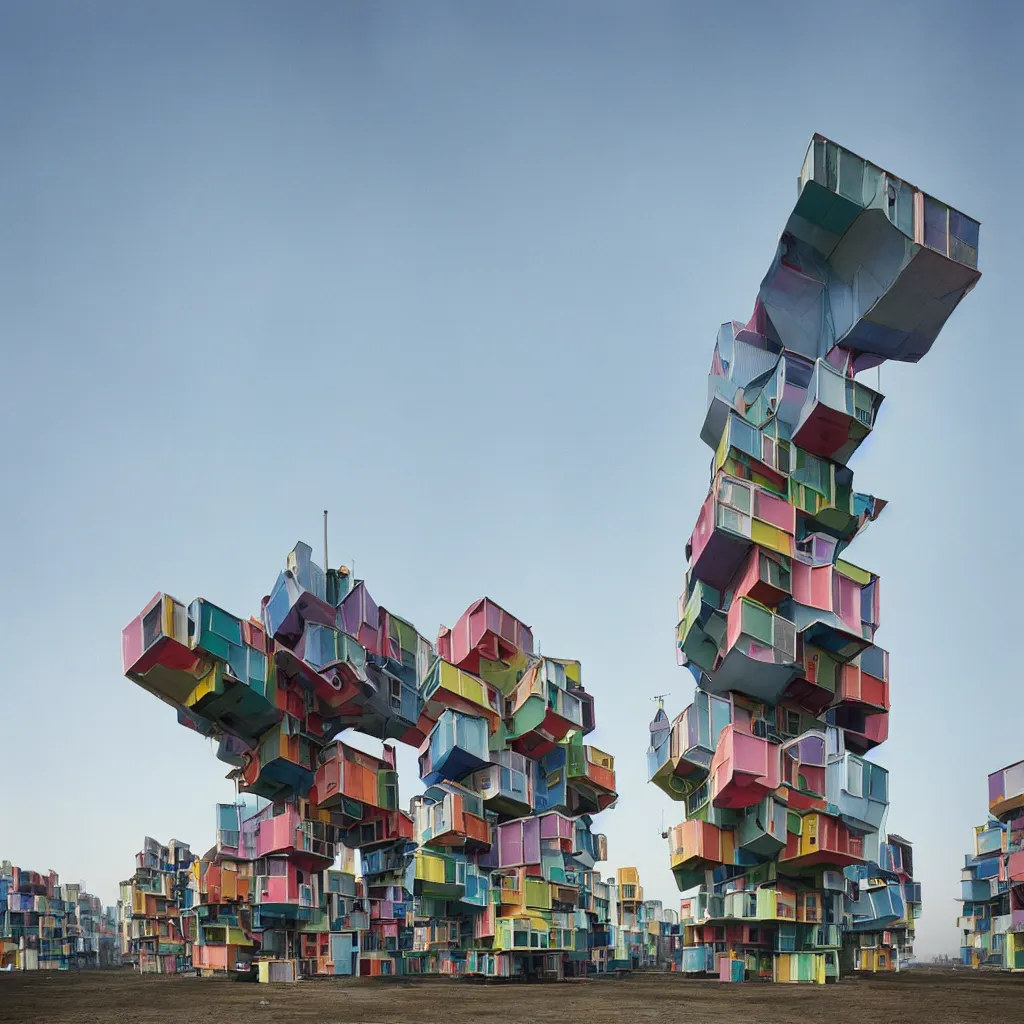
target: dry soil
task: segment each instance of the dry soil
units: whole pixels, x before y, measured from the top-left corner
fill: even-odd
[[[188,976],[142,977],[130,970],[0,974],[0,1021],[28,1024],[265,1024],[312,1022],[319,1024],[524,1024],[534,1021],[564,1024],[705,1024],[728,1021],[732,1024],[772,1024],[852,1021],[858,1024],[961,1024],[965,1022],[1024,1023],[1024,977],[962,970],[919,968],[880,978],[846,978],[836,985],[812,987],[751,983],[732,985],[671,975],[650,974],[554,984],[482,983],[462,979],[324,980],[272,985],[201,979]]]

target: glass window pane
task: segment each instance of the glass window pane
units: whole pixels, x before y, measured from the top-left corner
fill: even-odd
[[[948,207],[929,196],[925,195],[924,200],[924,244],[945,254],[947,250],[947,221]]]
[[[741,614],[741,625],[744,632],[760,640],[767,645],[771,645],[773,641],[773,617],[771,611],[744,599]]]
[[[950,209],[949,214],[949,226],[950,234],[973,248],[977,248],[979,241],[979,223],[966,217],[957,211]]]

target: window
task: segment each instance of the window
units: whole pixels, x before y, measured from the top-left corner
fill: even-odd
[[[759,431],[735,414],[730,417],[730,431],[729,438],[731,445],[743,452],[756,458],[760,456]]]
[[[163,605],[161,600],[145,616],[143,620],[142,629],[143,650],[146,651],[158,639],[161,634],[161,618]]]
[[[791,451],[789,443],[781,440],[776,443],[776,468],[780,473],[788,475],[791,470]]]
[[[973,268],[977,267],[977,255],[979,231],[979,224],[950,208],[949,213],[949,256],[957,261]]]
[[[847,762],[847,773],[846,790],[852,797],[859,798],[863,797],[863,782],[864,766],[863,762],[856,758],[848,755]]]
[[[924,195],[924,244],[929,247],[944,254],[948,252],[948,220],[949,208],[930,196]]]
[[[725,477],[720,484],[719,499],[722,504],[744,514],[749,514],[751,510],[751,496],[749,488]]]

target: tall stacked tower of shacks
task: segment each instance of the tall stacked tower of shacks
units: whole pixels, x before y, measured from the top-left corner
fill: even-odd
[[[493,975],[587,973],[614,965],[616,940],[609,915],[608,887],[594,867],[607,856],[604,836],[592,833],[590,818],[616,801],[613,757],[584,742],[595,725],[593,699],[582,686],[580,663],[537,654],[530,628],[488,599],[479,600],[432,644],[409,622],[378,604],[346,568],[321,570],[307,545],[298,544],[255,618],[242,619],[201,598],[187,606],[159,593],[122,633],[123,664],[128,677],[175,708],[180,723],[218,741],[218,757],[229,765],[240,794],[263,801],[258,809],[233,804],[217,807],[217,845],[193,867],[194,908],[188,915],[194,965],[204,970],[231,970],[259,960],[261,977],[276,979],[307,973],[378,975],[435,972]],[[416,746],[425,790],[405,812],[400,805],[394,743]],[[382,742],[374,756],[348,741],[349,729]],[[361,878],[351,854],[360,853]]]
[[[1014,971],[1024,971],[1024,760],[990,774],[988,778],[989,821],[975,828],[974,853],[966,855],[961,878],[961,913],[956,924],[961,932],[961,961],[971,967],[992,966]]]
[[[131,878],[121,883],[120,903],[121,919],[121,948],[122,958],[136,964],[142,973],[176,973],[186,966],[189,958],[188,933],[183,914],[192,906],[191,893],[188,883],[193,857],[189,845],[172,839],[166,847],[151,837],[145,837],[142,849],[136,855],[136,869]]]
[[[684,803],[686,820],[670,830],[671,865],[680,889],[698,892],[683,904],[684,970],[712,970],[725,980],[760,975],[780,981],[822,981],[838,975],[845,929],[850,965],[877,970],[897,967],[921,896],[910,875],[909,843],[885,836],[888,772],[863,756],[888,737],[889,677],[887,652],[875,643],[881,609],[879,576],[850,561],[849,544],[882,510],[886,502],[855,489],[849,461],[873,428],[882,400],[872,371],[887,359],[914,363],[927,354],[947,318],[976,282],[979,224],[910,184],[820,136],[814,136],[799,175],[797,199],[748,321],[722,324],[714,347],[702,439],[713,451],[710,488],[686,547],[687,569],[676,634],[679,657],[698,685],[693,702],[673,721],[661,710],[651,724],[650,777],[668,796]]]

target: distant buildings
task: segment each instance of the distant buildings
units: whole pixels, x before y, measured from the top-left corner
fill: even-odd
[[[970,967],[992,966],[1014,971],[1024,971],[1024,760],[988,775],[990,820],[975,828],[974,853],[966,855],[961,878],[961,913],[956,924],[961,932],[961,962]]]
[[[177,973],[189,966],[188,936],[183,924],[183,913],[192,906],[189,876],[193,860],[189,846],[174,839],[165,847],[152,838],[145,837],[143,848],[136,856],[136,870],[131,878],[121,883],[121,898],[119,904],[122,932],[121,958],[136,964],[142,973]]]
[[[927,353],[950,314],[978,280],[978,223],[821,136],[815,135],[798,178],[798,197],[747,323],[723,323],[714,348],[702,440],[713,450],[710,488],[685,548],[688,565],[676,636],[679,659],[698,685],[692,704],[672,720],[660,709],[650,727],[649,776],[669,797],[684,804],[685,821],[669,830],[671,866],[681,891],[696,890],[682,905],[681,970],[716,973],[723,981],[755,977],[791,982],[825,982],[846,969],[893,971],[908,954],[921,892],[912,879],[910,843],[885,833],[889,774],[866,755],[888,737],[889,654],[875,643],[881,610],[879,576],[848,559],[848,546],[884,509],[885,501],[855,490],[849,461],[872,430],[884,396],[864,379],[886,359],[915,363]]]
[[[614,758],[584,741],[595,727],[594,702],[582,685],[580,663],[535,652],[531,629],[489,599],[478,600],[432,644],[408,622],[378,604],[346,568],[324,572],[299,543],[256,618],[240,619],[202,598],[187,606],[159,593],[122,633],[123,663],[128,677],[175,708],[181,723],[219,741],[218,756],[231,767],[240,794],[266,801],[262,808],[219,806],[217,845],[186,872],[172,849],[149,844],[126,891],[126,950],[150,970],[238,970],[255,963],[262,979],[311,974],[378,976],[427,972],[492,976],[587,974],[658,959],[663,920],[647,914],[636,875],[603,882],[596,866],[607,857],[605,836],[592,832],[592,819],[616,801]],[[393,743],[415,745],[426,790],[401,809]],[[381,741],[380,755],[370,755],[346,741],[349,728]]]
[[[120,960],[116,913],[113,908],[104,908],[98,897],[91,895],[80,884],[60,884],[57,874],[51,871],[44,874],[23,869],[4,861],[0,864],[0,969],[31,970],[57,969],[62,970],[113,966]]]

